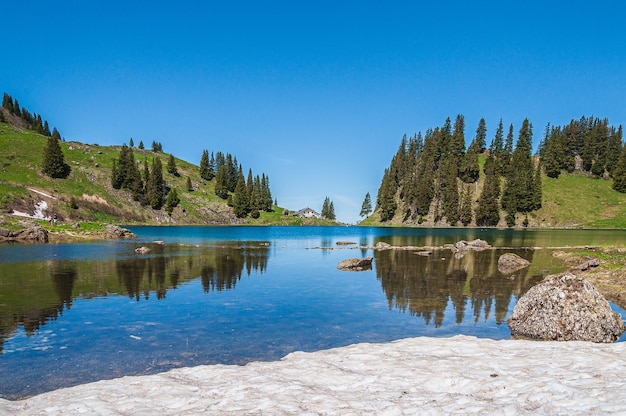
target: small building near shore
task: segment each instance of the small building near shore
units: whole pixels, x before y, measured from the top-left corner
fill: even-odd
[[[307,207],[296,212],[295,215],[301,218],[314,218],[321,219],[321,215],[319,213],[312,209]]]

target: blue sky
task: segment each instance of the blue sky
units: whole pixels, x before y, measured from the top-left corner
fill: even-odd
[[[65,139],[105,145],[156,140],[163,144],[164,151],[198,165],[203,149],[233,153],[246,170],[269,175],[271,190],[281,206],[294,210],[308,206],[319,211],[327,195],[333,202],[338,219],[355,224],[366,192],[375,200],[381,178],[403,136],[443,124],[447,116],[465,115],[467,141],[471,140],[481,116],[485,118],[490,142],[500,119],[518,130],[524,117],[533,123],[535,145],[540,139],[547,123],[562,125],[583,115],[605,117],[616,127],[626,121],[626,33],[624,26],[625,6],[620,2],[473,2],[267,1],[11,1],[1,5],[3,41],[0,47],[0,88],[58,128]]]

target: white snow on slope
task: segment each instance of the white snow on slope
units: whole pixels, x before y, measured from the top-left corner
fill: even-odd
[[[384,344],[362,344],[311,353],[295,352],[276,362],[256,362],[243,366],[212,365],[177,369],[161,374],[104,381],[54,391],[16,402],[0,400],[0,415],[118,414],[133,415],[347,415],[552,414],[557,415],[626,414],[626,344],[597,344],[578,342],[497,341],[464,336],[449,338],[412,338]]]

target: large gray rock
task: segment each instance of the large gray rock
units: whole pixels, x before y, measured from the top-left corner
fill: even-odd
[[[11,232],[9,237],[11,237],[16,240],[27,242],[31,242],[46,243],[49,241],[48,236],[48,231],[39,225],[35,225],[28,228],[21,230]]]
[[[116,225],[107,224],[105,228],[105,234],[107,238],[113,238],[111,239],[119,238],[117,239],[126,238],[132,238],[136,237],[134,233],[127,229],[120,227]]]
[[[501,273],[505,274],[509,274],[514,272],[525,268],[529,266],[530,262],[517,255],[513,253],[505,253],[499,257],[498,262],[498,269]]]
[[[338,265],[338,269],[343,270],[355,271],[370,270],[372,267],[372,263],[373,257],[367,257],[365,258],[354,258],[341,261]]]
[[[491,247],[486,241],[478,239],[470,241],[461,240],[456,243],[450,247],[456,258],[461,258],[470,251],[482,251],[491,248]]]
[[[553,340],[564,341],[577,340],[597,342],[615,342],[624,331],[624,324],[619,314],[612,311],[608,302],[589,281],[570,273],[563,274],[547,276],[542,282],[532,288],[520,298],[508,323],[513,337],[543,340]]]

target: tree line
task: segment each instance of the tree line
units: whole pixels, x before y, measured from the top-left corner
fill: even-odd
[[[495,226],[500,222],[501,210],[506,213],[505,219],[509,226],[514,226],[517,213],[527,214],[541,207],[541,165],[538,159],[532,157],[532,141],[533,127],[528,119],[524,119],[514,146],[514,126],[510,125],[506,137],[502,119],[488,149],[486,145],[487,131],[485,120],[480,120],[470,144],[466,148],[464,116],[459,114],[453,123],[449,117],[442,126],[427,130],[424,135],[420,132],[409,138],[405,135],[389,167],[385,170],[376,201],[376,208],[383,223],[400,214],[402,222],[414,221],[421,224],[426,221],[453,226],[460,224],[468,225],[474,221],[479,226]],[[481,194],[477,195],[481,168],[479,163],[481,155],[486,159],[483,168],[485,179]],[[363,212],[367,216],[367,205]]]
[[[264,174],[254,176],[250,168],[246,179],[243,173],[243,167],[232,154],[220,152],[210,154],[205,148],[202,153],[199,166],[200,170],[200,176],[207,181],[215,181],[215,195],[227,201],[228,205],[233,207],[235,215],[240,219],[249,215],[257,219],[262,211],[271,212],[273,201],[269,183],[269,177]]]
[[[2,102],[2,107],[14,116],[21,120],[25,124],[25,128],[35,131],[40,134],[49,137],[53,135],[62,138],[55,126],[52,132],[50,130],[48,121],[42,119],[41,115],[35,113],[31,114],[25,107],[21,107],[18,100],[13,98],[12,96],[5,92],[4,91]],[[0,122],[6,121],[3,112],[0,110]]]

